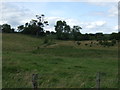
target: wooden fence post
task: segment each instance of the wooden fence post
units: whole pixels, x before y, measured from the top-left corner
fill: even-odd
[[[100,72],[98,72],[96,76],[96,88],[98,88],[99,90],[100,86],[100,80],[101,82],[100,77]]]
[[[37,90],[38,86],[38,81],[37,83],[38,75],[39,74],[32,74],[32,83],[34,90]]]

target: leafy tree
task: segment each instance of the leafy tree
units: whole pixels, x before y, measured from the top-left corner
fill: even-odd
[[[70,32],[70,26],[68,25],[67,24],[65,21],[60,21],[62,20],[58,21],[57,22],[55,26],[55,29],[57,37],[57,39],[59,39],[66,40],[70,38],[70,34],[71,30]]]
[[[88,34],[84,34],[83,36],[83,40],[90,40],[90,35]]]
[[[119,37],[120,33],[120,32],[118,33],[112,33],[110,36],[110,40],[114,40],[112,39],[119,40],[120,39],[120,35]]]
[[[62,21],[57,21],[56,25],[55,26],[55,30],[57,35],[57,39],[61,39],[62,37],[63,25]]]
[[[10,33],[14,31],[11,30],[11,26],[7,24],[3,24],[1,27],[3,33]]]
[[[80,29],[83,29],[79,26],[73,26],[72,31],[72,38],[75,40],[80,40],[82,35],[81,36]]]
[[[25,23],[25,27],[28,27],[29,23]]]
[[[24,30],[24,25],[21,25],[17,27],[19,31],[20,32]]]
[[[13,32],[15,32],[15,29],[13,28],[10,30]]]
[[[56,33],[53,31],[51,31],[51,35],[55,35]]]
[[[46,31],[46,35],[50,35],[51,34],[50,31]]]
[[[103,33],[97,33],[96,32],[95,37],[97,41],[102,40],[104,40],[104,36]]]
[[[41,36],[45,35],[45,33],[43,27],[45,27],[45,25],[49,25],[47,20],[46,22],[44,19],[44,15],[42,14],[43,15],[38,16],[40,15],[36,15],[37,19],[37,20],[32,19],[29,23],[27,23],[29,22],[25,23],[25,28],[24,25],[18,26],[18,30],[25,34],[29,34],[39,36],[40,35]]]

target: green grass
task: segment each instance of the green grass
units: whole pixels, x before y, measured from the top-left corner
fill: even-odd
[[[103,73],[101,77],[101,87],[104,88],[116,88],[118,87],[117,83],[118,71],[118,66],[117,62],[118,57],[117,50],[117,45],[113,47],[104,47],[97,45],[96,44],[91,47],[83,45],[85,44],[83,43],[88,43],[91,41],[83,41],[81,45],[76,45],[74,41],[60,41],[54,40],[55,43],[52,45],[44,45],[42,39],[30,36],[18,34],[3,34],[3,50],[2,54],[3,58],[2,63],[3,63],[2,68],[3,66],[3,77],[2,75],[3,81],[2,80],[3,86],[3,88],[31,88],[32,86],[31,78],[33,73],[38,73],[39,75],[38,83],[40,88],[95,88],[96,86],[96,76],[97,72],[101,72]],[[36,48],[39,47],[39,49]]]

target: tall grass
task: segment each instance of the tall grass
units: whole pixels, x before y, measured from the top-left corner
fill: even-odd
[[[34,73],[38,73],[39,75],[38,83],[40,88],[95,88],[96,86],[96,73],[98,72],[102,72],[103,74],[101,77],[101,87],[104,88],[116,88],[118,87],[117,82],[117,77],[118,72],[117,61],[118,57],[117,52],[117,48],[116,46],[107,48],[106,47],[98,46],[94,47],[84,46],[84,43],[88,43],[87,41],[82,43],[80,46],[76,45],[73,41],[56,41],[56,44],[51,46],[50,44],[46,47],[43,46],[43,41],[42,39],[24,35],[18,34],[3,34],[3,55],[2,53],[3,59],[3,88],[32,88],[32,83],[31,81],[33,72]],[[41,48],[37,49],[38,45]]]

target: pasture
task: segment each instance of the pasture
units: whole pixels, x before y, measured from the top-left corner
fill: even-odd
[[[52,44],[47,45],[43,43],[43,39],[31,36],[19,34],[3,34],[2,43],[2,69],[3,67],[2,76],[2,82],[3,88],[32,88],[32,81],[31,83],[32,74],[36,73],[39,74],[38,83],[38,87],[41,88],[96,88],[96,76],[97,72],[101,72],[101,88],[117,88],[118,86],[118,45],[113,46],[109,47],[104,47],[100,45],[99,45],[97,41],[79,41],[82,43],[78,46],[75,41],[67,41],[53,40],[54,43]],[[92,44],[90,43],[93,42]]]

